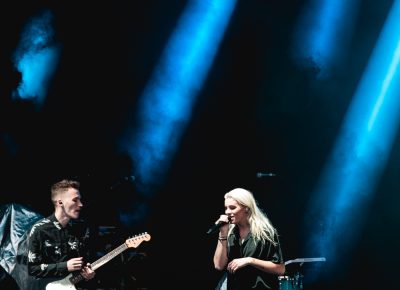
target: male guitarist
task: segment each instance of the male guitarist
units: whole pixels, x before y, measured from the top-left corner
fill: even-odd
[[[50,216],[39,221],[32,226],[28,236],[28,269],[29,275],[36,277],[40,280],[40,285],[36,285],[29,289],[45,289],[47,284],[58,279],[62,279],[72,272],[80,273],[83,279],[90,280],[95,276],[95,272],[91,269],[91,265],[84,260],[85,253],[84,246],[82,239],[74,230],[72,224],[72,220],[77,220],[83,205],[81,199],[80,190],[80,183],[75,180],[64,179],[52,185],[51,190],[51,199],[55,208],[54,213]]]

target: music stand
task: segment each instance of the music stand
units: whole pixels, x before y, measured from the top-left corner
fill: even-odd
[[[313,269],[311,268],[317,264],[314,263],[319,262],[325,262],[327,258],[323,257],[317,257],[315,258],[298,258],[291,260],[286,261],[285,264],[286,269],[285,274],[287,276],[282,276],[282,282],[284,278],[285,279],[289,280],[292,286],[293,287],[289,289],[303,289],[303,280],[305,267],[308,270]]]
[[[303,266],[304,263],[315,262],[325,262],[326,260],[326,258],[324,257],[318,257],[316,258],[298,258],[291,260],[286,261],[285,264],[285,265],[288,270],[288,266],[289,268],[299,267]],[[289,266],[290,265],[295,265],[293,266]]]

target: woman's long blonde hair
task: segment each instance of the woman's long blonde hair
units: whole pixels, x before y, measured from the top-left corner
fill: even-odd
[[[235,188],[224,195],[224,198],[232,198],[237,202],[244,207],[248,209],[248,220],[250,227],[250,231],[254,237],[255,241],[261,241],[264,243],[266,239],[275,245],[278,243],[274,238],[276,231],[271,222],[265,213],[260,209],[256,200],[251,192],[242,188]],[[230,232],[234,227],[232,225]]]

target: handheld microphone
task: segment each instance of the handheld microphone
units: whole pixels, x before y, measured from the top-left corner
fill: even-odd
[[[217,232],[218,232],[221,227],[222,226],[228,223],[224,222],[221,222],[213,225],[212,225],[206,233],[209,234],[213,234]]]

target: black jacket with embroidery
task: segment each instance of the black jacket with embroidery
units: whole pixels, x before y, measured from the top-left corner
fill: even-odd
[[[82,257],[86,258],[85,246],[83,242],[83,235],[74,229],[74,228],[70,222],[64,229],[61,225],[54,214],[37,222],[33,225],[29,233],[28,258],[28,271],[30,275],[40,278],[54,278],[58,277],[62,278],[68,274],[67,263],[68,260],[75,257]]]

